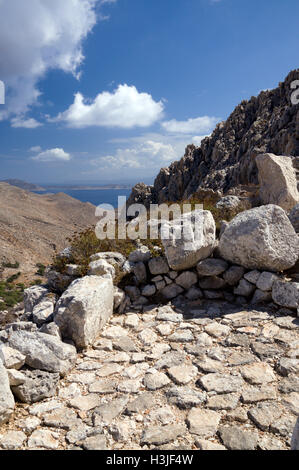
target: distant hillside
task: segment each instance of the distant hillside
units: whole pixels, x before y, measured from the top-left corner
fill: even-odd
[[[289,73],[284,82],[280,83],[278,87],[272,90],[262,91],[258,96],[241,102],[235,109],[226,121],[218,124],[211,136],[204,139],[199,147],[189,144],[182,159],[173,163],[167,168],[162,168],[157,176],[153,186],[148,186],[140,183],[134,187],[127,205],[137,202],[147,204],[186,199],[201,189],[208,189],[217,190],[225,193],[239,185],[258,184],[257,167],[255,161],[256,156],[261,153],[270,152],[278,155],[299,156],[299,104],[295,105],[291,104],[292,82],[299,79],[299,68]],[[298,158],[294,159],[294,166],[298,166]]]
[[[35,267],[37,263],[47,264],[56,250],[62,250],[66,245],[66,238],[72,235],[75,231],[82,230],[96,223],[95,212],[95,206],[89,203],[83,203],[62,193],[53,195],[49,194],[40,195],[23,190],[5,183],[0,183],[0,264],[10,262],[20,262],[20,272],[31,274],[36,271]]]
[[[28,183],[22,180],[16,179],[7,179],[0,182],[6,183],[19,188],[30,191],[42,191],[46,190],[44,188],[34,184]]]

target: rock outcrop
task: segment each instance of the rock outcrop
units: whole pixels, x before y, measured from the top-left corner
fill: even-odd
[[[258,169],[258,177],[260,185],[259,197],[262,204],[275,204],[287,211],[291,210],[299,201],[299,193],[297,189],[297,182],[295,170],[291,158],[267,153],[268,154],[262,154],[257,156],[256,161]]]
[[[190,144],[186,149],[184,157],[179,161],[173,163],[167,168],[162,168],[155,180],[153,187],[139,184],[134,188],[128,201],[128,205],[138,202],[146,205],[168,201],[178,201],[188,198],[199,190],[205,189],[219,191],[225,193],[239,185],[258,184],[258,172],[255,160],[256,156],[262,153],[271,153],[295,157],[299,155],[299,105],[291,104],[291,82],[299,78],[299,68],[289,73],[284,82],[280,83],[276,89],[261,92],[258,96],[241,102],[225,122],[219,123],[211,136],[204,139],[199,147]]]

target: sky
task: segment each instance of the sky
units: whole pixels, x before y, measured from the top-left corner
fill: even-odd
[[[256,95],[262,90],[274,88],[286,77],[290,70],[298,68],[299,39],[298,35],[299,1],[293,0],[62,0],[0,0],[0,80],[5,86],[5,104],[0,104],[0,179],[17,178],[39,184],[91,184],[151,182],[161,168],[182,157],[187,144],[199,145],[202,138],[211,134],[217,123],[227,118],[239,102]]]

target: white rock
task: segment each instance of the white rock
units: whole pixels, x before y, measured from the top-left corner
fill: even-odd
[[[56,305],[54,321],[61,329],[62,335],[73,340],[77,347],[86,347],[93,344],[107,321],[113,312],[113,298],[114,294],[112,278],[103,278],[96,276],[87,276],[74,281],[61,297]]]
[[[292,158],[285,156],[279,156],[269,153],[256,156],[256,163],[259,171],[258,175],[260,185],[259,196],[263,204],[275,204],[287,211],[292,209],[299,201],[299,194],[297,188],[297,182],[295,170],[292,163]]]
[[[196,266],[198,262],[210,256],[216,246],[216,229],[215,222],[212,215],[209,211],[198,210],[184,215],[180,218],[173,221],[163,223],[161,229],[161,236],[168,263],[171,269],[178,271],[190,268]]]
[[[113,266],[106,261],[104,260],[95,260],[97,261],[93,261],[89,264],[89,268],[88,275],[97,276],[101,276],[109,274],[113,279],[115,276],[115,270]]]
[[[14,369],[19,370],[25,363],[25,356],[18,351],[7,346],[4,345],[0,347],[0,360],[2,360],[3,364],[4,365],[6,369]]]
[[[0,425],[6,423],[10,417],[13,413],[15,404],[14,398],[10,388],[9,380],[7,372],[1,360],[0,361]]]
[[[272,271],[282,271],[294,266],[297,261],[299,253],[299,239],[284,210],[277,206],[269,205],[256,208],[240,213],[233,219],[225,230],[221,237],[219,247],[219,251],[222,257],[229,261],[239,264],[249,269],[260,269]]]

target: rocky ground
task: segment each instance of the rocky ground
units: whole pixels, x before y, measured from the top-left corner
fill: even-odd
[[[299,319],[286,310],[272,311],[270,306],[266,309],[245,311],[226,302],[194,301],[186,304],[144,307],[144,312],[132,310],[122,315],[114,314],[106,325],[100,337],[93,347],[78,355],[76,365],[59,383],[56,396],[32,405],[17,404],[13,418],[0,428],[0,449],[107,449],[111,450],[164,449],[234,449],[289,450],[291,437],[299,411],[298,347],[299,343]]]

